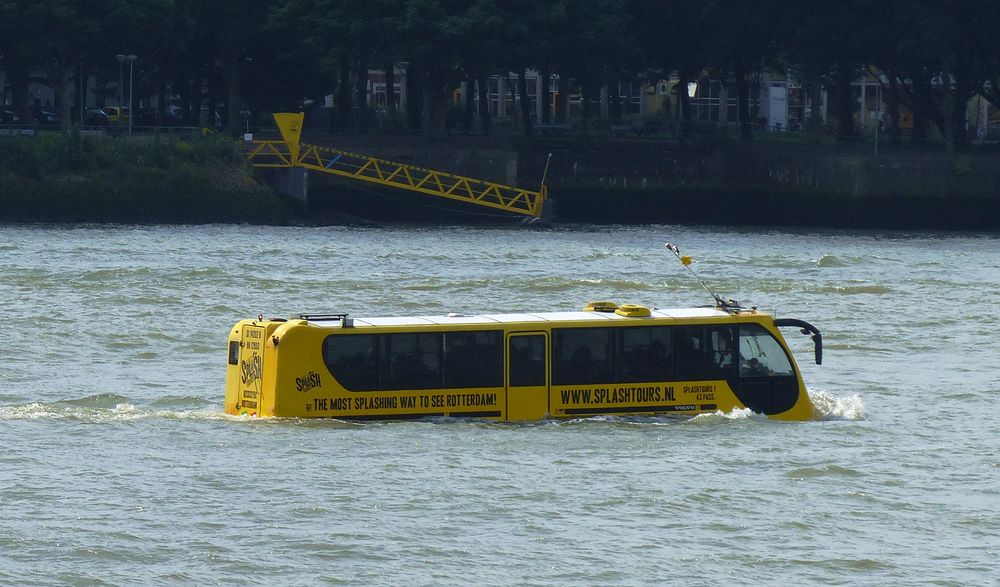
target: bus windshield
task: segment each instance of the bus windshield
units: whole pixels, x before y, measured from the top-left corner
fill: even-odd
[[[741,324],[740,329],[740,377],[761,377],[790,376],[795,374],[785,351],[774,337],[765,329],[757,324]]]

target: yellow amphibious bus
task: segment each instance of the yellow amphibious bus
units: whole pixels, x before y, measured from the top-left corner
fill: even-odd
[[[577,418],[603,414],[626,415],[696,414],[745,408],[779,419],[800,420],[813,418],[814,410],[797,367],[778,328],[791,325],[814,336],[817,364],[821,359],[821,335],[810,324],[733,306],[685,309],[650,309],[641,306],[596,302],[577,312],[354,318],[345,314],[301,315],[294,319],[243,320],[230,332],[225,409],[228,414],[256,416],[319,417],[346,419],[402,419],[432,417],[479,417],[500,420],[533,420],[545,418]]]
[[[572,312],[396,317],[353,319],[346,314],[300,315],[296,319],[243,320],[230,331],[225,410],[233,415],[365,419],[403,419],[433,417],[477,417],[511,421],[614,415],[692,415],[748,408],[777,419],[802,420],[814,418],[814,410],[798,368],[778,328],[789,326],[813,337],[816,364],[822,361],[822,336],[816,328],[798,319],[778,319],[719,296],[698,279],[715,300],[715,307],[659,310],[636,305],[592,301],[581,311]],[[681,257],[678,246],[665,245],[695,277],[689,256]]]

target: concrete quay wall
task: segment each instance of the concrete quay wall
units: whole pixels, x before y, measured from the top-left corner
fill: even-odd
[[[330,146],[445,171],[533,188],[539,186],[548,153],[553,153],[547,179],[551,197],[558,201],[557,222],[612,222],[807,225],[845,227],[1000,230],[1000,151],[956,154],[896,151],[845,150],[836,146],[751,143],[708,147],[637,140],[512,139],[501,137],[399,137],[371,136],[330,140]]]

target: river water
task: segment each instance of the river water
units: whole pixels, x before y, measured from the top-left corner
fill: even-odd
[[[463,227],[75,227],[1,226],[0,231],[0,305],[7,332],[0,358],[0,585],[249,584],[404,585],[621,585],[682,584],[997,585],[1000,544],[1000,368],[993,297],[1000,286],[1000,237],[986,234],[837,232],[661,226]],[[344,310],[356,316],[577,309],[594,298],[675,308],[706,304],[709,296],[662,247],[668,239],[696,258],[695,271],[721,293],[783,316],[807,320],[825,332],[825,364],[813,365],[809,338],[786,332],[823,419],[787,424],[740,412],[686,418],[606,418],[514,425],[469,421],[378,423],[238,419],[222,414],[227,329],[240,318]]]

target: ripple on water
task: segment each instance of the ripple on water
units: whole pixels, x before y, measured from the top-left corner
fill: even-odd
[[[815,289],[812,293],[847,295],[870,294],[880,295],[893,293],[893,289],[889,286],[872,284],[858,285],[826,284]]]
[[[172,408],[177,409],[190,408],[194,406],[204,407],[215,406],[218,402],[207,399],[204,395],[165,395],[158,397],[152,401],[150,405],[157,408]]]
[[[833,255],[824,255],[813,262],[818,267],[844,267],[849,265],[849,263]]]
[[[122,405],[128,405],[129,398],[124,396],[112,393],[101,393],[73,399],[61,400],[54,405],[79,407],[88,408],[113,408]]]
[[[860,477],[864,475],[861,472],[851,468],[834,465],[824,465],[826,466],[798,468],[785,473],[785,476],[796,479],[802,479],[826,477]]]
[[[119,403],[111,407],[104,407],[74,400],[48,403],[32,403],[0,407],[0,420],[64,420],[94,423],[111,423],[153,419],[192,420],[216,420],[245,421],[253,419],[241,416],[232,416],[216,410],[161,410],[141,409],[130,403]],[[270,420],[264,419],[255,421],[266,422]]]

